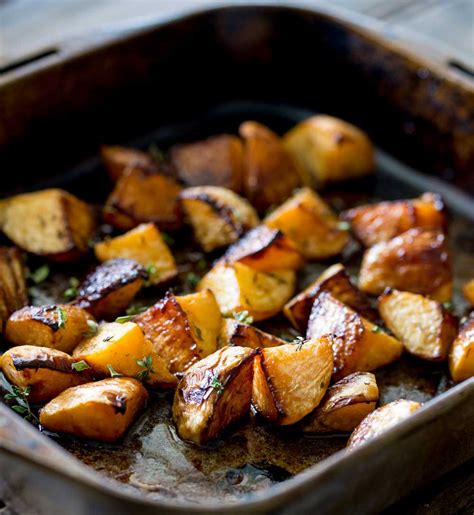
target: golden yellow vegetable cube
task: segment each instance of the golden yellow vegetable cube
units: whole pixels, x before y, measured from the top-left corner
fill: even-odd
[[[169,280],[177,275],[177,267],[173,256],[169,248],[163,239],[160,232],[154,224],[150,223],[148,224],[142,224],[128,232],[124,234],[111,239],[100,242],[95,245],[95,253],[98,260],[102,262],[113,259],[120,258],[132,259],[143,265],[146,269],[149,275],[148,280],[151,284],[158,284]]]
[[[472,315],[463,325],[459,333],[455,339],[452,345],[449,356],[449,367],[453,380],[457,382],[464,380],[470,377],[474,376],[474,318]]]
[[[108,442],[114,442],[122,438],[146,404],[148,396],[147,392],[140,382],[134,379],[121,377],[119,378],[111,378],[70,388],[66,390],[43,407],[39,414],[40,422],[43,427],[51,431],[71,434],[78,437]]]

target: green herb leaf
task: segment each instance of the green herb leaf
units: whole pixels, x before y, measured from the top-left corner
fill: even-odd
[[[90,330],[82,334],[82,336],[86,338],[91,337],[96,335],[99,329],[99,324],[93,320],[87,320],[87,324]]]
[[[64,291],[63,296],[68,300],[70,300],[76,298],[78,294],[78,287],[80,283],[79,279],[76,277],[71,277],[69,280],[69,287]]]
[[[153,362],[152,356],[151,355],[144,357],[141,359],[136,361],[137,365],[144,369],[137,374],[136,378],[141,381],[148,379],[149,375],[153,372],[152,368]]]
[[[115,322],[120,323],[125,323],[133,319],[135,315],[123,315],[125,316],[120,316],[115,319]]]
[[[250,325],[254,322],[254,319],[252,315],[247,310],[243,310],[243,311],[236,312],[238,311],[233,311],[232,314],[233,318],[242,323]]]
[[[215,389],[217,395],[220,396],[223,391],[224,386],[222,382],[219,379],[217,375],[215,376],[214,376],[210,384],[211,387]]]
[[[175,244],[175,239],[165,232],[161,232],[161,234],[162,238],[167,245],[171,246]]]
[[[382,328],[380,326],[376,325],[374,325],[371,331],[371,332],[375,333],[379,333],[382,332]]]
[[[189,289],[194,290],[198,284],[200,280],[199,276],[193,272],[189,272],[186,277],[186,283]]]
[[[67,313],[66,313],[62,307],[58,306],[57,308],[58,322],[58,328],[64,328],[68,317]]]
[[[126,310],[126,314],[129,315],[136,315],[142,313],[148,309],[148,307],[137,304],[133,304]]]
[[[29,272],[28,274],[28,278],[32,280],[37,285],[45,281],[48,277],[50,273],[50,269],[48,265],[46,264],[45,264],[36,269],[34,272]]]
[[[7,391],[3,398],[7,401],[16,401],[16,404],[11,406],[12,410],[24,416],[25,419],[35,424],[39,424],[39,421],[36,415],[32,411],[28,401],[28,396],[31,390],[31,386],[23,387],[12,385],[7,381],[3,373],[0,373],[0,381],[2,384],[3,389]]]
[[[77,372],[81,372],[90,368],[90,366],[83,360],[82,360],[72,364],[72,369]]]
[[[122,377],[122,374],[119,373],[115,371],[115,370],[111,364],[106,364],[107,368],[109,371],[111,377],[113,378],[118,377]]]

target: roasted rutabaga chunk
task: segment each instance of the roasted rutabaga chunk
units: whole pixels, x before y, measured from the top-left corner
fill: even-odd
[[[439,195],[431,193],[424,193],[419,199],[388,201],[357,207],[342,213],[341,217],[350,223],[353,233],[364,245],[368,247],[380,242],[389,240],[412,228],[421,228],[438,230],[442,232],[447,228],[447,221],[443,203]]]
[[[306,331],[308,321],[313,303],[315,299],[321,292],[325,291],[331,294],[336,299],[352,308],[369,320],[374,320],[377,316],[375,310],[371,307],[367,298],[352,282],[343,265],[339,263],[330,267],[303,291],[291,299],[285,306],[283,311],[294,327],[302,332]]]
[[[179,436],[185,440],[199,444],[203,444],[216,438],[227,428],[244,417],[249,413],[252,390],[253,361],[256,350],[235,346],[223,348],[203,359],[188,369],[180,382],[176,391],[172,411],[174,420]]]
[[[169,248],[163,239],[161,234],[157,227],[151,223],[146,224],[142,224],[126,233],[116,237],[100,242],[95,245],[95,254],[98,260],[102,262],[118,258],[133,259],[145,267],[148,273],[148,282],[155,285],[169,280],[176,276],[178,271],[175,260]]]
[[[77,346],[73,353],[74,358],[78,361],[82,360],[88,363],[94,376],[102,378],[110,376],[119,375],[138,378],[150,387],[171,388],[176,385],[176,379],[169,371],[163,359],[157,354],[149,340],[145,338],[143,331],[136,323],[130,322],[119,323],[113,322],[99,325],[95,334],[84,339],[82,343]]]
[[[231,318],[228,318],[223,320],[223,322],[219,342],[220,347],[230,345],[253,348],[275,347],[286,343],[285,341],[275,336],[265,332],[253,326]]]
[[[258,215],[252,206],[244,199],[229,189],[215,186],[203,186],[184,189],[180,196],[181,204],[186,215],[193,228],[196,240],[206,252],[228,245],[236,241],[245,232],[259,223]]]
[[[0,357],[1,368],[5,376],[10,383],[21,388],[30,388],[28,399],[32,402],[46,402],[55,397],[68,388],[90,381],[91,377],[87,363],[78,361],[67,354],[59,350],[43,347],[27,345],[10,348]]]
[[[296,344],[287,344],[271,348],[259,349],[254,362],[254,373],[252,395],[252,403],[256,411],[268,421],[282,425],[289,425],[297,422],[314,410],[319,404],[324,396],[329,385],[333,366],[333,357],[330,339],[325,337],[303,341]]]
[[[263,224],[250,231],[238,241],[229,247],[223,256],[223,260],[230,262],[238,262],[256,270],[264,272],[271,272],[277,270],[296,270],[303,265],[303,257],[296,245],[292,240],[277,229],[271,229]]]
[[[310,339],[318,338],[324,335],[332,335],[332,347],[334,355],[334,379],[337,380],[354,372],[360,372],[371,371],[388,364],[399,358],[403,349],[403,344],[350,308],[337,300],[328,293],[323,291],[314,302],[309,321],[306,336]]]
[[[17,248],[4,247],[0,247],[0,332],[3,331],[8,317],[15,311],[21,308],[27,304],[28,300],[25,278],[25,271],[22,257],[20,252]]]
[[[170,292],[160,301],[135,317],[134,321],[140,326],[158,354],[163,358],[171,372],[177,374],[182,373],[194,363],[214,352],[217,348],[222,319],[218,305],[213,294],[208,290],[203,290],[197,293],[181,296],[176,296]]]
[[[340,432],[350,432],[370,413],[374,410],[379,399],[379,392],[375,377],[372,373],[364,372],[356,372],[340,380],[328,389],[325,396],[316,410],[307,417],[303,424],[303,431],[317,433]]]
[[[348,242],[348,232],[328,205],[310,188],[301,188],[290,198],[266,217],[263,223],[271,228],[280,230],[295,242],[302,254],[308,259],[325,259],[339,254]]]
[[[34,345],[56,349],[70,354],[76,346],[81,342],[84,336],[90,329],[89,324],[94,322],[94,318],[88,312],[81,308],[73,305],[58,304],[47,306],[27,306],[13,313],[7,322],[5,330],[5,338],[14,345]]]
[[[301,184],[301,178],[298,170],[289,154],[285,150],[280,139],[273,131],[261,124],[254,121],[246,121],[240,125],[239,132],[244,141],[244,166],[243,187],[245,195],[258,210],[264,210],[271,206],[277,205],[286,200],[293,190]]]
[[[182,222],[181,212],[178,200],[178,195],[182,188],[174,179],[161,174],[134,168],[123,174],[117,182],[104,207],[103,216],[105,221],[122,230],[129,230],[143,222],[152,222],[157,224],[160,229],[169,230],[180,228]]]
[[[462,290],[464,296],[471,306],[474,306],[474,278],[467,282],[463,285]]]
[[[75,261],[88,251],[88,242],[95,227],[95,221],[92,211],[89,206],[71,194],[59,189],[46,189],[41,191],[14,196],[2,202],[1,211],[2,229],[6,236],[19,247],[31,253],[43,256],[56,261]]]
[[[450,301],[452,293],[452,272],[449,254],[445,235],[435,231],[420,229],[412,229],[386,242],[381,242],[366,250],[364,254],[359,277],[359,287],[364,291],[373,295],[382,293],[387,287],[429,296],[434,299],[443,302]]]
[[[232,135],[222,134],[204,140],[191,143],[174,145],[170,150],[171,161],[179,179],[189,186],[210,185],[224,187],[239,192],[242,186],[243,170],[243,148],[241,140],[237,137]]]
[[[426,360],[437,361],[445,360],[452,342],[457,334],[457,319],[446,309],[440,303],[417,294],[395,290],[387,290],[379,299],[379,311],[386,326],[403,344],[406,350],[412,354]]]
[[[472,315],[463,324],[459,333],[455,339],[452,345],[449,356],[449,366],[452,377],[454,381],[458,382],[468,378],[474,376],[474,315]]]
[[[49,431],[71,434],[78,437],[108,442],[114,442],[122,438],[146,404],[148,395],[146,390],[139,381],[129,378],[111,378],[100,381],[86,384],[67,389],[43,407],[39,413],[40,424]]]
[[[157,171],[157,168],[151,156],[147,153],[137,149],[114,145],[113,146],[103,145],[101,148],[101,156],[104,164],[112,180],[115,182],[125,173],[135,168],[150,171]]]
[[[74,304],[85,309],[99,319],[111,319],[122,313],[131,302],[142,286],[148,275],[144,267],[133,260],[120,258],[107,261],[94,269],[80,285],[78,291],[78,296],[75,300]]]
[[[421,407],[420,403],[408,400],[400,399],[385,405],[377,409],[364,418],[360,424],[355,428],[350,437],[347,446],[352,449],[376,437],[385,431],[405,420]]]
[[[306,184],[322,185],[327,183],[345,180],[373,173],[375,165],[374,148],[366,133],[354,126],[337,118],[325,115],[315,115],[301,122],[284,135],[283,142],[285,148],[293,158],[304,175]]]
[[[293,270],[283,270],[272,272],[260,272],[240,263],[232,263],[220,262],[209,271],[202,279],[198,285],[198,290],[207,289],[211,290],[214,294],[222,314],[226,316],[231,315],[235,312],[246,311],[257,321],[269,318],[279,312],[294,292],[296,278]]]

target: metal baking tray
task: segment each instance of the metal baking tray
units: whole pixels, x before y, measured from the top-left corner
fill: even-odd
[[[0,78],[0,163],[4,194],[55,185],[62,186],[93,202],[102,200],[110,187],[96,155],[99,143],[121,142],[146,148],[152,141],[162,147],[224,131],[234,131],[241,120],[256,119],[281,132],[313,112],[327,112],[347,119],[367,129],[378,146],[378,176],[324,193],[331,199],[349,203],[378,198],[385,199],[409,197],[428,190],[441,193],[452,214],[450,241],[455,251],[456,289],[472,272],[474,261],[474,201],[465,191],[474,191],[474,141],[474,95],[471,82],[440,64],[415,55],[386,40],[376,26],[292,4],[288,7],[262,5],[230,6],[187,14],[121,34],[78,43]],[[304,437],[292,431],[244,425],[207,450],[180,442],[169,422],[169,399],[158,396],[120,445],[104,445],[42,435],[5,406],[0,404],[0,496],[12,513],[30,514],[149,513],[315,513],[374,513],[474,455],[474,379],[452,386],[444,365],[430,365],[408,358],[377,373],[383,402],[402,397],[425,401],[425,406],[406,421],[356,451],[346,452],[344,437]],[[306,281],[320,271],[324,264],[308,266],[300,281]],[[457,293],[455,301],[459,313],[466,309]],[[272,330],[281,330],[278,320],[270,322]],[[56,284],[60,285],[62,270],[57,271]],[[435,176],[419,173],[428,170]]]

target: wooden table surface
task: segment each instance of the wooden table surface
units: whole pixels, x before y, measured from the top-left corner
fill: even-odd
[[[112,31],[141,22],[152,16],[172,13],[187,6],[217,5],[221,2],[210,0],[0,0],[0,69],[41,53],[45,50],[60,47],[62,41],[106,30]],[[328,0],[328,4],[336,5],[382,21],[390,33],[397,37],[432,50],[444,58],[455,62],[469,72],[474,71],[474,0]],[[385,515],[412,514],[474,514],[474,461],[471,461],[423,489],[412,494],[387,510]]]

